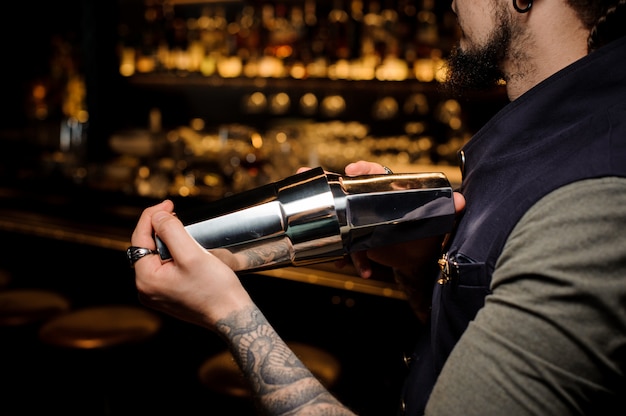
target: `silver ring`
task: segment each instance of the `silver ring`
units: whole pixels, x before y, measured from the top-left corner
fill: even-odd
[[[385,166],[382,166],[386,174],[393,174],[393,171],[389,168]]]
[[[140,259],[148,255],[155,254],[159,254],[158,250],[154,250],[146,248],[138,247],[134,246],[130,246],[126,252],[129,263],[131,268],[133,268],[135,263]]]

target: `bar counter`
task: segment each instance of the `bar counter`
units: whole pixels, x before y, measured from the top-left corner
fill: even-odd
[[[16,233],[65,242],[87,245],[99,248],[124,252],[129,245],[130,237],[135,222],[143,209],[156,201],[144,198],[112,196],[84,189],[75,189],[64,192],[48,193],[43,190],[28,191],[5,187],[0,189],[0,231]],[[254,272],[257,274],[379,296],[405,300],[405,295],[392,280],[390,272],[381,267],[376,269],[377,274],[371,279],[361,279],[351,265],[340,269],[330,262],[300,267],[285,267],[277,269]],[[193,204],[193,201],[176,201],[176,206],[181,208]]]
[[[308,267],[290,267],[242,275],[241,280],[253,298],[284,339],[321,348],[335,356],[341,364],[341,377],[333,392],[362,415],[388,414],[393,410],[404,371],[403,354],[409,353],[419,327],[402,293],[385,270],[381,270],[378,279],[361,280],[351,268],[337,269],[332,262]],[[52,185],[40,179],[0,186],[0,237],[3,241],[0,268],[10,271],[13,279],[6,288],[41,288],[57,291],[69,298],[74,309],[87,306],[114,304],[139,305],[132,270],[128,265],[125,254],[132,230],[142,210],[157,201],[148,199],[96,191],[84,187]],[[224,405],[232,410],[233,402],[210,391],[198,381],[197,371],[207,358],[224,350],[225,345],[217,335],[162,314],[164,324],[157,338],[137,351],[150,364],[139,388],[150,390],[150,404],[138,396],[128,405],[159,414],[163,409],[190,415]],[[30,353],[6,358],[19,370],[20,366],[32,365]],[[198,202],[176,199],[177,212]]]

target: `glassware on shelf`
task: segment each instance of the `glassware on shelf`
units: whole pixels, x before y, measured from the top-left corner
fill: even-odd
[[[441,59],[448,51],[459,33],[450,29],[449,14],[438,15],[433,0],[423,0],[417,5],[410,1],[389,2],[350,0],[334,0],[330,2],[303,1],[299,2],[199,2],[195,4],[167,1],[146,3],[144,16],[134,18],[139,21],[140,39],[129,35],[134,23],[130,17],[120,25],[119,71],[123,76],[130,76],[137,72],[144,73],[164,71],[183,74],[196,73],[205,76],[263,78],[325,78],[343,80],[371,80],[396,81],[415,79],[424,82],[441,81]]]

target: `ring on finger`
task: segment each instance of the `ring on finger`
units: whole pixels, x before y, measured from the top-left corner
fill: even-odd
[[[159,254],[158,250],[156,250],[140,247],[135,246],[131,246],[127,249],[126,254],[131,268],[133,268],[135,263],[140,259],[148,255]]]

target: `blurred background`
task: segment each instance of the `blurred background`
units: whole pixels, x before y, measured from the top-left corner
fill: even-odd
[[[203,204],[292,175],[299,166],[317,166],[340,173],[347,163],[361,159],[377,161],[397,172],[443,171],[455,186],[461,181],[456,152],[507,100],[503,90],[452,98],[440,88],[445,75],[444,61],[457,40],[458,30],[449,2],[429,0],[294,0],[284,1],[94,0],[25,1],[2,4],[0,80],[0,235],[4,241],[0,264],[0,306],[7,317],[32,306],[1,296],[15,290],[46,290],[60,295],[69,302],[60,315],[96,306],[122,305],[140,307],[125,255],[132,229],[142,209],[166,197],[174,199],[179,212],[201,208]],[[158,314],[159,325],[152,335],[128,346],[89,348],[87,353],[43,341],[40,330],[52,317],[39,313],[25,325],[4,324],[0,373],[3,394],[8,398],[0,414],[27,414],[55,408],[67,414],[120,414],[168,410],[183,414],[243,414],[252,411],[246,398],[215,387],[214,378],[228,386],[229,368],[202,375],[203,364],[222,353],[225,345],[213,334]],[[362,415],[393,414],[404,372],[403,357],[420,331],[401,293],[383,266],[369,282],[357,278],[353,269],[326,264],[308,268],[293,268],[241,276],[248,289],[285,338],[329,353],[341,367],[331,366],[333,392]],[[117,362],[116,366],[101,368],[103,362]],[[94,370],[77,374],[74,368]]]

